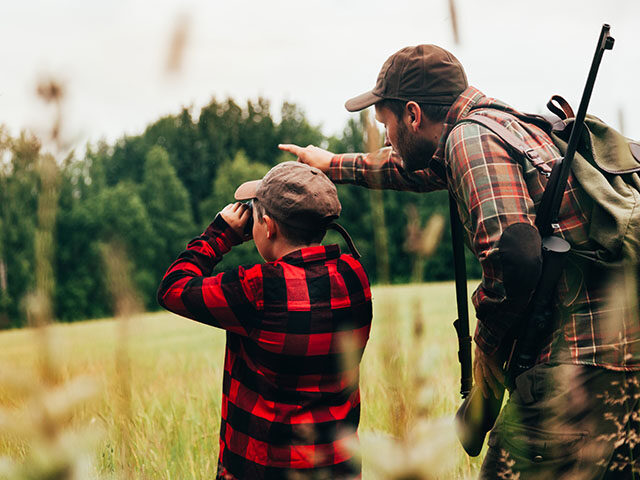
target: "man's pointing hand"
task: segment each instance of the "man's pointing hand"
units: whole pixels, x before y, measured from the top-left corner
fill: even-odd
[[[331,160],[334,154],[328,151],[312,145],[308,145],[307,147],[302,147],[292,144],[279,144],[278,147],[282,150],[297,156],[298,161],[319,169],[326,174],[329,170]]]

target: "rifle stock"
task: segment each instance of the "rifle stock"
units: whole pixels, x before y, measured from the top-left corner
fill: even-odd
[[[503,387],[498,399],[492,395],[486,399],[478,387],[474,386],[457,411],[455,421],[456,433],[461,444],[468,455],[474,457],[480,454],[487,432],[492,429],[499,414],[503,402],[504,394],[504,387]]]

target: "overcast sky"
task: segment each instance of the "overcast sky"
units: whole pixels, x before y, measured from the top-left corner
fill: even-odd
[[[524,111],[542,112],[549,97],[556,92],[566,97],[576,110],[602,23],[609,23],[616,43],[613,51],[605,54],[589,111],[618,127],[622,110],[626,135],[640,139],[640,28],[640,0],[546,0],[526,1],[500,0],[456,0],[461,43],[454,44],[448,0],[399,1],[363,0],[177,1],[5,0],[0,3],[0,120],[14,135],[24,127],[41,131],[51,120],[51,114],[34,95],[38,79],[50,76],[64,83],[67,93],[64,109],[65,135],[79,145],[105,137],[110,142],[125,134],[137,134],[160,116],[178,112],[182,106],[192,106],[194,115],[215,96],[220,100],[230,96],[240,103],[260,95],[270,99],[275,115],[284,99],[299,104],[313,123],[321,125],[326,135],[340,132],[349,116],[343,106],[345,99],[372,88],[383,61],[402,46],[433,42],[451,50],[464,64],[470,83],[489,95],[503,100]],[[181,21],[188,27],[179,71],[168,74],[166,67],[174,33]]]

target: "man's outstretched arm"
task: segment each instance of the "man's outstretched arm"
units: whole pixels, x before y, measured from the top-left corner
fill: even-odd
[[[299,161],[320,169],[335,183],[343,183],[354,184],[375,189],[387,189],[420,192],[427,192],[446,188],[446,182],[430,169],[426,169],[415,171],[410,171],[405,168],[402,159],[389,147],[367,154],[360,153],[336,155],[328,151],[312,145],[305,147],[289,144],[281,144],[278,148],[297,156]]]

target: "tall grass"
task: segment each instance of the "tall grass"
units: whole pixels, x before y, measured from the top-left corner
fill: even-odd
[[[61,107],[64,97],[64,88],[52,79],[38,84],[37,95],[46,102],[54,106],[56,115],[50,131],[44,139],[51,144],[52,153],[40,153],[36,167],[39,178],[37,221],[34,243],[35,249],[35,285],[25,299],[25,307],[31,329],[25,331],[26,337],[23,347],[27,349],[15,362],[3,361],[0,365],[0,478],[15,480],[78,480],[97,476],[92,463],[93,448],[99,430],[86,424],[76,423],[77,413],[97,394],[95,383],[80,370],[76,376],[63,369],[58,344],[51,339],[51,326],[53,322],[52,296],[55,287],[52,262],[54,257],[54,230],[58,197],[59,169],[55,154],[60,154],[64,149],[61,133],[62,122]]]
[[[93,377],[103,394],[98,399],[78,410],[71,421],[72,430],[91,426],[104,433],[95,450],[94,463],[101,478],[179,479],[190,478],[214,478],[217,466],[218,438],[225,332],[167,313],[130,315],[127,338],[128,343],[130,412],[126,445],[122,445],[121,374],[114,359],[122,341],[121,322],[110,319],[49,327],[51,340],[57,346],[59,370],[63,381],[82,375]],[[424,461],[431,459],[431,472],[446,467],[436,475],[410,478],[457,478],[473,476],[478,467],[478,460],[469,462],[454,438],[451,418],[459,403],[455,332],[451,324],[455,316],[455,302],[452,283],[374,287],[374,318],[371,337],[361,364],[362,416],[360,427],[364,478],[396,478],[408,468],[425,472]],[[0,333],[0,364],[30,372],[37,372],[38,356],[30,329]],[[0,440],[0,455],[23,460],[27,454],[24,441]],[[14,392],[0,387],[0,405],[20,405],[21,397]],[[122,456],[122,448],[128,448],[128,455]]]

